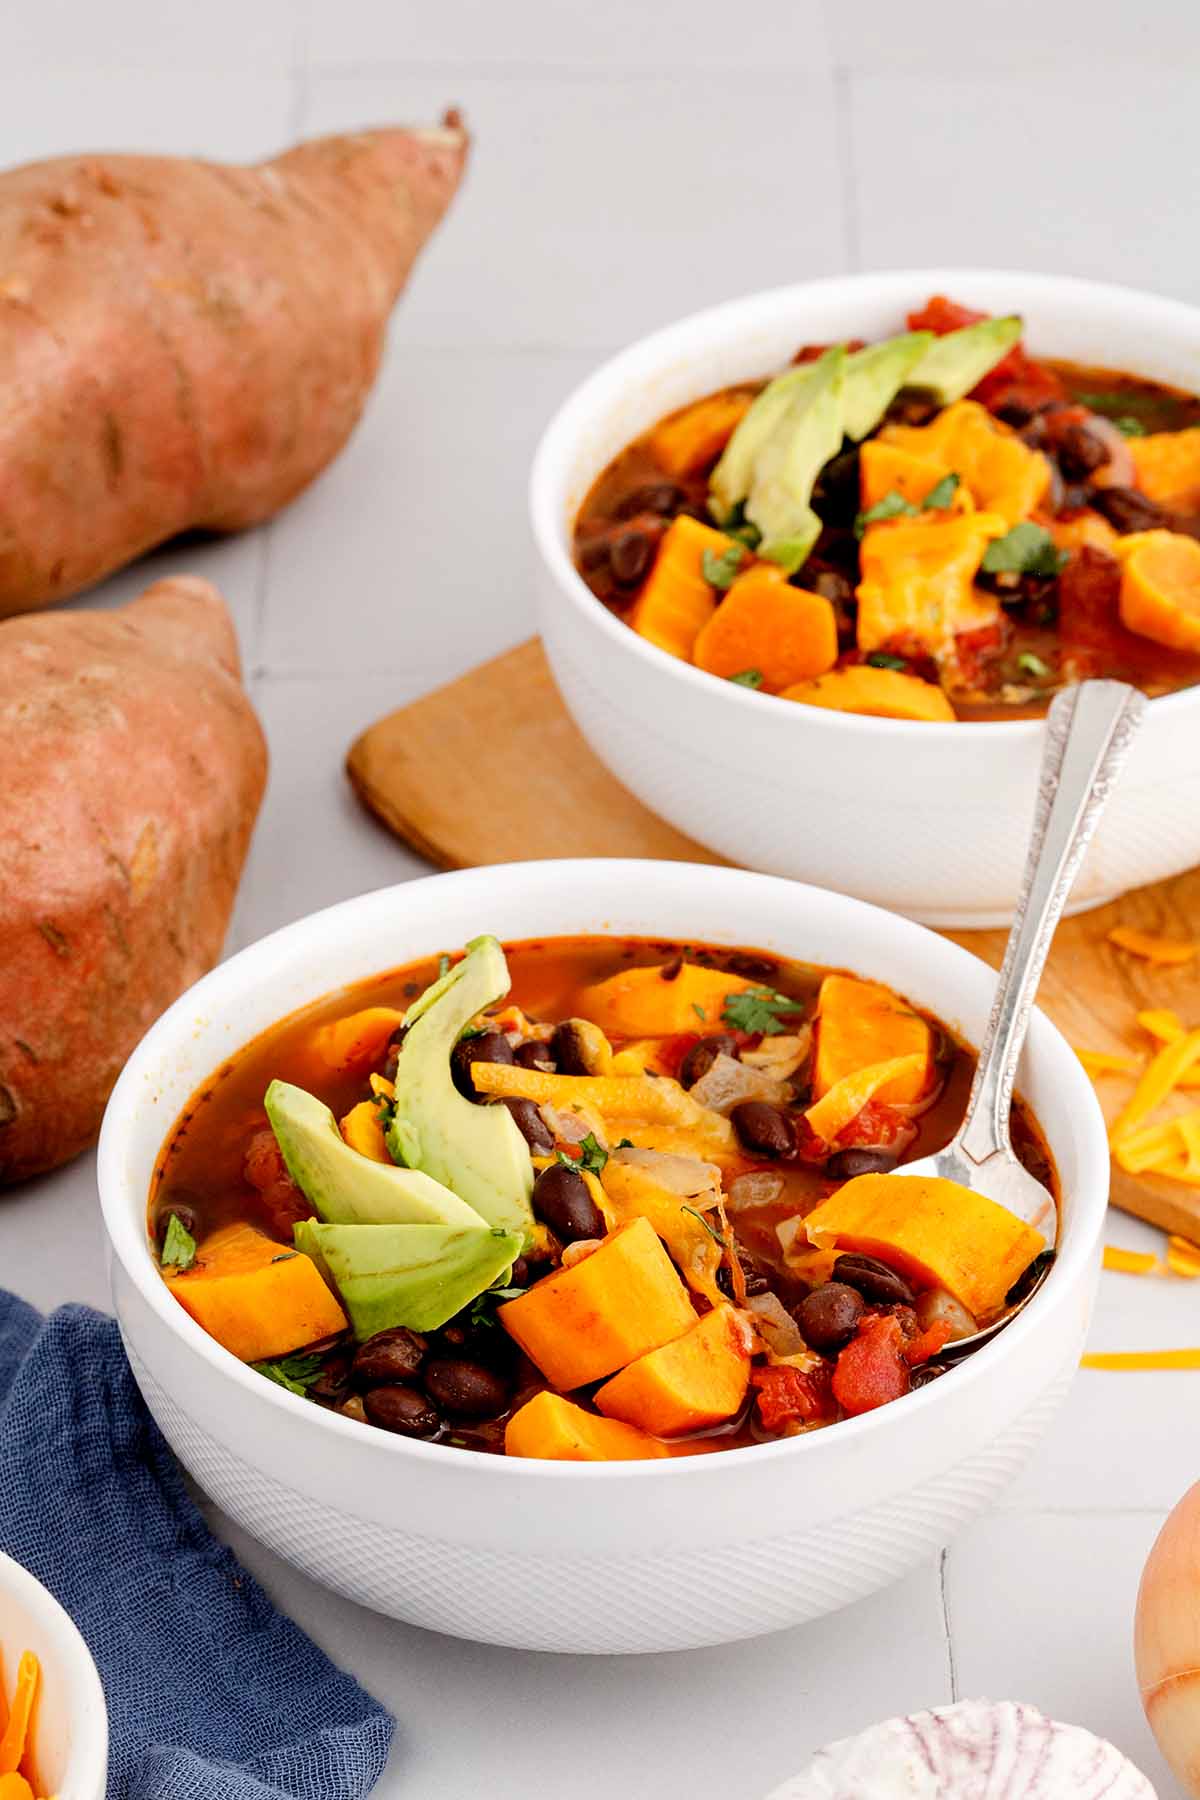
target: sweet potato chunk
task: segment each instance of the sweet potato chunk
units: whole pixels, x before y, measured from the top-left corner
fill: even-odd
[[[878,438],[863,442],[860,451],[860,494],[862,511],[869,511],[890,493],[898,493],[903,500],[919,507],[950,471],[945,462],[936,455],[919,455]],[[954,491],[948,510],[961,511],[973,510],[973,502],[969,491],[961,481]]]
[[[507,1455],[550,1460],[581,1461],[586,1462],[659,1458],[670,1454],[666,1446],[619,1420],[596,1416],[561,1396],[543,1390],[510,1417],[505,1430],[505,1449]]]
[[[961,400],[943,409],[929,424],[917,428],[898,424],[885,426],[879,437],[884,443],[939,463],[944,469],[957,472],[979,507],[1002,516],[1009,526],[1028,516],[1040,504],[1050,486],[1051,468],[1045,456],[1031,448],[975,400]]]
[[[676,477],[701,470],[717,456],[752,403],[753,395],[748,392],[731,392],[709,396],[675,413],[660,423],[651,434],[651,450],[660,467],[668,474]]]
[[[812,681],[794,685],[784,690],[781,697],[794,702],[867,716],[933,722],[953,721],[955,714],[942,689],[907,672],[872,666],[864,663],[836,669]]]
[[[195,1266],[184,1272],[162,1271],[173,1293],[195,1321],[236,1357],[251,1362],[279,1357],[347,1329],[346,1316],[310,1258],[283,1246],[248,1224],[237,1223],[222,1228],[201,1242]]]
[[[698,634],[716,609],[717,593],[702,571],[705,551],[719,558],[737,541],[685,514],[674,518],[662,540],[654,564],[629,618],[633,630],[661,649],[689,661]]]
[[[842,1078],[864,1068],[896,1058],[918,1054],[926,1060],[923,1071],[913,1071],[904,1081],[890,1083],[873,1097],[888,1104],[915,1102],[928,1089],[932,1052],[932,1033],[927,1022],[884,984],[835,973],[822,979],[816,1016],[813,1094],[818,1101]]]
[[[771,692],[827,672],[838,659],[837,622],[831,602],[820,594],[792,586],[783,568],[760,562],[735,579],[726,596],[694,642],[693,657],[696,666],[725,679],[752,669],[762,675],[762,685]]]
[[[998,601],[977,591],[973,583],[989,541],[1007,531],[1007,521],[999,512],[983,511],[969,514],[930,513],[869,525],[862,539],[857,640],[859,649],[867,653],[899,640],[916,639],[939,661],[952,655],[954,637],[995,625],[1002,615]]]
[[[670,964],[632,967],[580,991],[580,1011],[612,1037],[624,1038],[659,1038],[720,1028],[726,998],[754,987],[756,983],[736,975],[686,962],[679,966]]]
[[[315,1044],[319,1057],[331,1070],[341,1073],[364,1073],[382,1059],[390,1037],[403,1021],[404,1013],[392,1007],[372,1006],[322,1025],[316,1032]]]
[[[649,1223],[640,1216],[611,1234],[585,1259],[542,1279],[521,1296],[498,1309],[498,1317],[515,1341],[553,1386],[565,1392],[612,1374],[639,1356],[681,1335],[697,1317],[678,1273]]]
[[[375,1099],[357,1103],[340,1121],[341,1136],[350,1147],[371,1160],[391,1165],[394,1161],[388,1152],[379,1113],[379,1101]]]
[[[748,1334],[731,1307],[721,1304],[697,1321],[679,1337],[631,1363],[597,1392],[594,1400],[601,1413],[663,1438],[715,1425],[739,1412],[748,1390],[750,1367]]]
[[[943,1286],[978,1319],[997,1311],[1012,1285],[1045,1246],[1044,1237],[996,1202],[946,1179],[889,1175],[863,1175],[850,1180],[805,1217],[809,1236],[835,1240],[838,1250],[875,1256],[925,1287]]]
[[[1133,461],[1139,488],[1152,499],[1169,508],[1191,512],[1200,508],[1200,427],[1193,426],[1184,430],[1149,434],[1128,440],[1128,448]]]
[[[1192,537],[1167,530],[1152,530],[1119,538],[1114,552],[1122,566],[1119,606],[1121,621],[1128,630],[1173,649],[1200,652],[1200,544]]]

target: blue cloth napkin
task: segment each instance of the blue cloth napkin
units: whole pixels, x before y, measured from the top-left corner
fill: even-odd
[[[0,1547],[35,1574],[72,1615],[95,1658],[106,1692],[110,1732],[109,1800],[356,1800],[370,1792],[386,1761],[393,1725],[390,1716],[275,1608],[259,1585],[209,1532],[137,1390],[114,1321],[78,1304],[63,1307],[45,1321],[26,1303],[0,1290]]]

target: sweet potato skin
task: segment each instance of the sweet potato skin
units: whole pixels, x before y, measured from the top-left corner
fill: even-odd
[[[207,581],[179,578],[158,582],[129,606],[109,612],[48,615],[0,623],[0,764],[5,770],[4,828],[0,833],[0,1186],[60,1164],[94,1139],[110,1088],[137,1041],[162,1010],[217,960],[266,778],[266,751],[259,723],[241,685],[236,640],[224,602]]]
[[[465,158],[466,134],[454,123],[427,132],[389,129],[307,142],[260,166],[234,167],[183,159],[104,155],[59,158],[0,174],[0,616],[34,608],[73,594],[186,528],[232,531],[267,519],[295,496],[339,452],[357,421],[379,365],[389,312],[421,248],[455,193]]]

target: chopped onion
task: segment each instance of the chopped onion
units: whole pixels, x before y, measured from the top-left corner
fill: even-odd
[[[807,1060],[812,1040],[812,1026],[806,1023],[798,1032],[765,1037],[756,1047],[741,1052],[742,1061],[751,1066],[767,1071],[780,1080],[786,1080]]]
[[[950,1342],[973,1335],[978,1328],[977,1321],[967,1309],[947,1290],[935,1287],[926,1291],[916,1300],[915,1309],[918,1323],[923,1332],[936,1323],[945,1322],[951,1329]]]
[[[602,1239],[579,1239],[565,1246],[561,1256],[561,1267],[569,1268],[584,1260],[600,1248]]]
[[[790,1097],[783,1080],[722,1053],[717,1055],[707,1071],[689,1090],[691,1096],[698,1104],[725,1116],[740,1102],[751,1099],[783,1104]]]
[[[561,1108],[543,1104],[540,1108],[543,1117],[556,1138],[563,1143],[580,1144],[589,1134],[595,1135],[600,1143],[604,1141],[601,1133],[596,1132],[594,1124],[575,1108]]]
[[[771,1171],[759,1170],[737,1176],[731,1183],[727,1195],[727,1200],[730,1210],[735,1214],[743,1210],[771,1204],[781,1196],[786,1186],[783,1176]]]
[[[626,1146],[611,1153],[615,1162],[640,1169],[660,1188],[687,1199],[691,1204],[704,1208],[716,1205],[720,1195],[720,1171],[717,1166],[694,1157],[630,1146]]]
[[[771,1350],[780,1356],[789,1356],[805,1351],[808,1347],[796,1323],[774,1292],[767,1292],[747,1298],[744,1308],[755,1315],[760,1334]]]
[[[1114,1746],[1083,1729],[1051,1720],[1035,1708],[1021,1703],[971,1700],[907,1717],[891,1719],[820,1750],[806,1770],[774,1790],[768,1800],[943,1800],[988,1800],[999,1793],[1018,1795],[1024,1800],[1156,1800],[1150,1782]]]

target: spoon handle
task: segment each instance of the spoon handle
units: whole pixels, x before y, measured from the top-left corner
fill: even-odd
[[[1127,684],[1110,680],[1091,680],[1059,692],[1049,709],[1033,829],[1013,923],[957,1146],[977,1162],[1010,1148],[1009,1119],[1017,1066],[1028,1027],[1030,1013],[1053,936],[1083,858],[1144,714],[1147,697]]]

